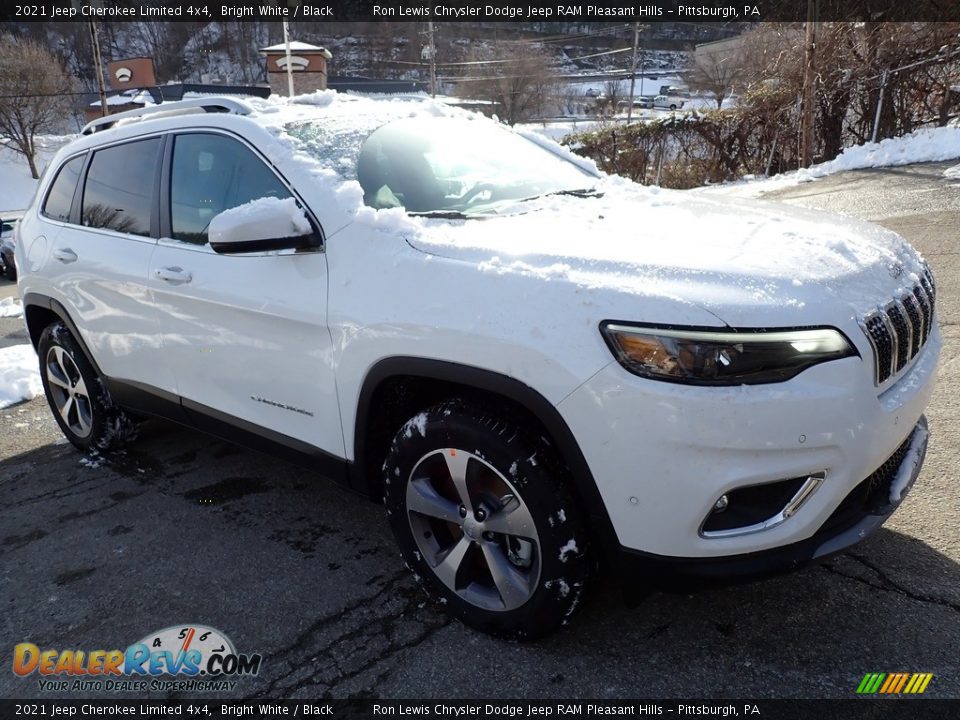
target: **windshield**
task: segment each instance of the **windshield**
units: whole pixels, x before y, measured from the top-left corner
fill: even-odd
[[[289,128],[290,132],[304,142],[306,149],[319,159],[329,163],[346,178],[358,180],[364,191],[364,203],[378,209],[401,207],[412,213],[455,217],[496,213],[498,204],[554,193],[590,191],[597,182],[597,177],[534,143],[491,122],[448,118],[409,117],[388,123],[359,138],[356,128],[346,134],[326,132],[319,120]]]

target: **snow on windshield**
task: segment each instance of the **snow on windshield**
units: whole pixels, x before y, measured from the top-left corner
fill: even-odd
[[[488,121],[446,117],[417,117],[391,118],[382,114],[329,118],[293,123],[287,127],[288,133],[301,142],[307,152],[334,169],[344,178],[358,180],[363,190],[363,203],[377,209],[402,208],[415,213],[451,213],[469,215],[494,211],[498,203],[560,192],[590,190],[598,182],[597,174],[556,154],[552,150]]]

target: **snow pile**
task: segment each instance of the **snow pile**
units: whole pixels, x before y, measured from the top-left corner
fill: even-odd
[[[43,388],[38,368],[37,357],[32,346],[27,344],[23,344],[0,349],[0,408],[4,408],[19,402],[31,399],[43,394]]]
[[[915,472],[918,465],[922,460],[922,454],[925,449],[929,432],[925,427],[919,427],[915,431],[908,450],[890,487],[889,502],[895,505],[901,501],[904,494],[915,479]]]
[[[943,174],[945,178],[955,180],[960,180],[960,164],[959,164],[946,169]]]
[[[21,317],[23,314],[23,308],[16,298],[10,297],[0,300],[0,318],[8,318]]]
[[[263,197],[220,213],[211,220],[209,230],[210,243],[232,242],[242,240],[255,240],[279,237],[298,237],[310,234],[312,229],[304,213],[294,198],[281,199],[274,197]]]
[[[297,104],[312,105],[319,107],[325,107],[331,104],[337,97],[338,93],[333,90],[318,90],[313,92],[294,97],[291,101]]]
[[[859,169],[897,166],[925,162],[936,162],[960,158],[960,127],[943,127],[918,130],[905,136],[886,139],[878,143],[868,143],[847,148],[834,160],[766,179],[755,180],[752,176],[744,177],[744,182],[734,183],[696,190],[745,197],[750,197],[807,182],[835,173]],[[960,172],[956,167],[949,170]]]

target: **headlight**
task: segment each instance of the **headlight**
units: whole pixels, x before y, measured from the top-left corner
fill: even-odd
[[[637,326],[604,321],[601,331],[618,361],[632,373],[648,378],[699,385],[729,385],[770,383],[788,380],[812,365],[849,356],[858,356],[858,352],[840,331],[830,328],[815,328],[791,330],[771,330],[711,331]]]

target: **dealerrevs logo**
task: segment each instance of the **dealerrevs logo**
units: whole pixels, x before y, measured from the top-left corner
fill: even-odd
[[[37,675],[40,689],[50,691],[97,691],[118,692],[141,691],[222,691],[235,689],[237,677],[258,675],[262,658],[261,654],[240,654],[224,634],[215,629],[199,625],[171,626],[147,636],[123,650],[42,649],[33,643],[22,643],[15,646],[13,656],[13,673],[24,678]]]

